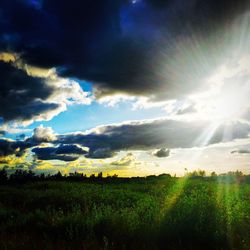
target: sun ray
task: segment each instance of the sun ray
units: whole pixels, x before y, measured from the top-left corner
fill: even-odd
[[[168,214],[177,202],[185,187],[187,182],[188,177],[187,176],[183,176],[185,177],[178,178],[170,190],[167,191],[167,193],[164,198],[163,201],[160,212],[160,217],[161,219]]]
[[[216,185],[217,189],[216,199],[217,209],[216,208],[217,214],[218,230],[221,230],[226,236],[229,247],[233,249],[235,242],[235,234],[234,232],[235,228],[234,221],[238,219],[234,218],[241,215],[235,212],[241,213],[240,212],[244,211],[243,206],[239,197],[239,183],[237,183],[237,177],[233,176],[225,176],[222,181],[219,179]],[[220,220],[221,218],[225,218],[225,220]]]

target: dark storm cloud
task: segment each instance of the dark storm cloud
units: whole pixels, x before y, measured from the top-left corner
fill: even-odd
[[[153,152],[153,155],[160,158],[163,157],[168,157],[170,154],[170,150],[165,148],[160,148],[162,149],[158,149]]]
[[[19,120],[23,121],[32,119],[34,117],[43,113],[54,110],[58,108],[58,104],[52,103],[47,103],[43,102],[53,93],[53,88],[45,84],[43,79],[29,76],[21,70],[16,68],[9,64],[4,62],[0,62],[0,117],[4,117],[4,121]]]
[[[87,151],[76,145],[61,145],[57,147],[37,147],[32,149],[32,152],[34,152],[38,160],[53,160],[72,161],[76,160],[81,156],[83,156],[87,154]]]
[[[109,158],[114,156],[116,152],[130,150],[151,150],[156,148],[160,148],[155,155],[159,157],[167,157],[171,149],[176,148],[184,148],[201,147],[224,142],[230,142],[236,139],[240,139],[249,138],[250,128],[249,124],[238,122],[222,125],[215,127],[212,122],[202,121],[186,121],[161,119],[159,120],[151,120],[110,125],[98,127],[93,129],[87,133],[82,132],[60,135],[51,138],[50,143],[54,146],[44,147],[39,147],[40,143],[47,142],[48,135],[52,135],[50,129],[40,127],[40,132],[36,131],[39,136],[40,140],[35,140],[33,136],[23,141],[10,141],[4,139],[0,140],[0,156],[14,155],[19,156],[23,155],[27,148],[31,148],[39,160],[52,160],[73,161],[82,156],[95,159]],[[85,150],[83,147],[89,148]]]
[[[5,139],[0,139],[0,156],[3,157],[11,155],[14,155],[18,157],[22,156],[27,148],[31,147],[31,145],[30,144],[25,142],[26,141],[13,141]]]
[[[90,148],[90,150],[89,152],[86,156],[86,158],[99,159],[101,159],[110,158],[114,156],[114,151],[109,148],[99,148],[93,147],[95,148]]]
[[[232,154],[236,153],[241,154],[250,154],[250,150],[246,149],[241,149],[239,150],[235,150],[231,152]]]
[[[122,150],[142,150],[158,148],[184,148],[199,147],[222,142],[227,142],[241,138],[247,138],[250,131],[250,125],[238,122],[233,123],[216,127],[205,121],[196,122],[196,121],[191,122],[162,119],[163,120],[158,120],[126,123],[128,124],[113,125],[98,127],[87,134],[83,133],[78,133],[62,135],[57,136],[58,143],[62,143],[69,144],[76,143],[89,148],[88,158],[107,158],[112,156],[116,152]],[[225,137],[226,131],[230,131],[230,136]]]
[[[72,154],[83,155],[87,153],[87,151],[86,150],[82,148],[77,145],[60,145],[56,150],[56,154]]]
[[[194,72],[198,79],[211,70],[211,64],[201,70],[202,60],[212,54],[220,55],[222,32],[238,16],[249,9],[249,0],[210,0],[206,1],[200,0],[193,1],[175,0],[141,0],[134,4],[130,1],[120,0],[96,0],[74,0],[70,1],[52,0],[37,1],[19,0],[12,1],[2,0],[0,4],[0,35],[1,39],[0,46],[1,50],[9,50],[21,53],[23,59],[31,64],[46,67],[56,67],[61,75],[77,77],[95,83],[96,95],[100,96],[116,92],[125,92],[138,95],[156,95],[156,98],[171,98],[188,93],[200,84],[194,79],[189,79],[189,72]],[[203,50],[201,56],[197,57],[194,52],[192,56],[194,63],[190,65],[190,57],[178,56],[176,52],[182,46],[185,50],[189,50],[188,41],[193,42],[197,39],[203,41],[200,45],[213,44],[212,49],[208,47]],[[212,67],[218,59],[211,59]],[[184,45],[178,41],[186,41]],[[164,65],[159,63],[164,60]]]

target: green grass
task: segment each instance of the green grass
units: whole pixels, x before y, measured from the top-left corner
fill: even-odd
[[[29,183],[21,185],[10,185],[0,186],[0,249],[191,249],[250,249],[250,184],[220,183],[210,180],[178,178],[166,178],[153,180],[138,179],[125,183],[117,181],[113,183],[83,183],[58,181]]]

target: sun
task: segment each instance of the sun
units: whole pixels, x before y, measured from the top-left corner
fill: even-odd
[[[199,118],[209,120],[220,124],[233,121],[244,120],[245,115],[250,109],[250,77],[237,75],[238,76],[232,77],[220,76],[220,79],[215,79],[221,81],[211,84],[211,88],[203,93],[194,97],[193,100],[195,104],[197,112]]]
[[[206,107],[205,107],[207,115],[209,118],[215,121],[226,122],[228,122],[236,120],[241,119],[244,112],[247,101],[245,97],[245,94],[239,88],[237,91],[229,90],[231,91],[222,92],[217,96],[212,96],[210,100],[207,100]]]

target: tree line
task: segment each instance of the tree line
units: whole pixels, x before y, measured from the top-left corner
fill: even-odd
[[[108,175],[104,177],[102,171],[97,174],[92,174],[88,176],[85,174],[77,172],[66,174],[63,175],[60,171],[54,174],[46,174],[44,173],[38,174],[31,170],[27,170],[17,169],[14,173],[8,174],[6,168],[2,168],[0,171],[0,184],[9,183],[23,183],[33,181],[84,181],[88,182],[88,181],[92,182],[109,181],[115,181],[120,180],[118,181],[139,180],[146,180],[148,181],[172,178],[177,178],[176,176],[172,176],[169,174],[151,175],[144,177],[120,177],[116,174]],[[250,175],[245,175],[240,171],[230,171],[226,173],[222,174],[217,174],[213,172],[208,176],[204,170],[196,170],[192,172],[186,172],[184,178],[194,179],[198,179],[215,180],[223,182],[250,183]]]

